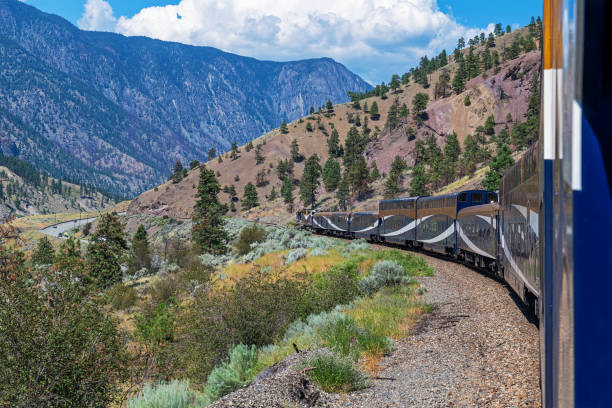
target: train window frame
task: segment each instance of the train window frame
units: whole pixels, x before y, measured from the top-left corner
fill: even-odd
[[[492,203],[497,202],[498,199],[496,194],[491,192],[487,193],[487,202]]]
[[[484,197],[482,192],[472,192],[471,195],[471,199],[472,203],[476,202],[481,203],[483,202]]]
[[[457,197],[457,201],[461,203],[467,203],[468,201],[468,197],[466,192],[461,192]]]

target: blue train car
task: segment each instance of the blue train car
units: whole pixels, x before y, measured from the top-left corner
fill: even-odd
[[[379,230],[381,222],[378,213],[370,212],[353,212],[350,217],[350,232],[352,237],[359,238],[363,238],[372,241],[378,240]]]
[[[379,201],[379,216],[381,219],[380,233],[380,241],[410,246],[416,241],[416,204],[419,197],[410,197],[408,198],[402,198]]]
[[[456,254],[457,246],[456,231],[455,222],[459,211],[464,208],[497,201],[497,196],[494,192],[483,190],[469,190],[458,193],[454,193],[440,196],[424,197],[417,199],[416,241],[417,245],[427,250],[444,254]]]
[[[468,207],[459,211],[457,215],[456,225],[457,231],[457,254],[459,259],[478,267],[488,268],[492,271],[496,271],[498,264],[498,215],[499,207],[498,203],[492,203]]]
[[[349,235],[350,227],[350,214],[345,212],[319,212],[313,214],[312,219],[313,228],[320,232],[325,232],[329,234],[341,236],[345,236]]]

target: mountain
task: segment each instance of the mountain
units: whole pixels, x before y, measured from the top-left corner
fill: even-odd
[[[288,124],[286,134],[276,129],[252,142],[255,147],[259,145],[264,161],[258,164],[255,155],[255,150],[242,145],[237,158],[232,159],[229,154],[205,163],[206,167],[213,170],[222,186],[234,186],[239,200],[247,183],[260,184],[257,188],[260,206],[248,211],[241,211],[240,201],[235,201],[236,212],[229,211],[228,215],[255,218],[275,223],[284,222],[292,218],[281,198],[268,199],[273,188],[278,195],[282,186],[276,170],[280,161],[291,160],[291,143],[296,140],[303,158],[317,153],[322,167],[329,157],[327,140],[334,130],[338,132],[340,143],[344,144],[350,129],[355,126],[359,134],[364,134],[365,118],[368,117],[367,143],[363,155],[370,168],[375,162],[381,175],[389,172],[394,158],[399,155],[411,167],[419,160],[416,145],[422,143],[428,151],[431,137],[443,152],[448,135],[454,132],[464,153],[468,134],[478,138],[479,157],[473,169],[462,169],[462,163],[454,163],[455,173],[451,180],[457,180],[446,189],[443,182],[429,182],[431,194],[469,187],[482,188],[485,168],[490,157],[495,155],[497,141],[504,139],[511,147],[516,158],[522,153],[526,145],[518,139],[530,139],[525,124],[527,120],[534,81],[538,81],[541,75],[541,55],[531,42],[533,35],[527,27],[497,37],[494,44],[475,46],[472,51],[462,50],[463,60],[477,63],[478,74],[466,79],[464,90],[457,92],[447,89],[443,95],[438,94],[441,74],[446,71],[452,79],[463,68],[454,55],[448,56],[448,63],[427,73],[428,87],[418,82],[415,70],[408,81],[397,89],[370,96],[362,95],[358,103],[345,103],[334,106],[332,113],[325,109]],[[132,202],[128,210],[128,214],[166,215],[176,219],[186,219],[191,217],[200,170],[194,169],[179,183],[169,182],[144,193]],[[373,190],[366,200],[354,199],[350,209],[376,211],[384,190],[384,179],[372,183]],[[413,100],[418,93],[427,94],[428,101],[422,126],[416,124],[413,112]],[[320,208],[333,208],[337,203],[334,192],[326,192],[322,182],[318,191]],[[390,126],[388,119],[393,104],[400,107],[404,104],[411,111],[407,117],[396,117],[396,124]],[[296,182],[295,198],[296,208],[300,208],[297,183],[303,172],[305,160],[295,163],[293,178]],[[479,65],[491,52],[500,55],[499,64],[486,68]],[[409,172],[405,172],[406,177],[400,188],[400,193],[407,196],[410,183]],[[376,103],[380,117],[374,121],[366,109]],[[491,116],[494,135],[487,134],[484,125]],[[230,206],[231,195],[224,192],[219,195],[221,201]],[[428,176],[437,171],[426,164]],[[257,174],[263,174],[264,183],[257,183]],[[360,126],[355,120],[360,116]],[[343,159],[337,161],[342,165]]]
[[[205,159],[210,148],[226,152],[233,141],[244,143],[276,127],[284,120],[292,121],[307,113],[311,106],[318,107],[330,100],[337,104],[348,100],[347,91],[361,92],[371,89],[370,85],[338,63],[328,58],[289,62],[261,61],[228,53],[209,47],[197,47],[139,37],[126,37],[118,34],[82,31],[60,17],[44,13],[18,0],[0,0],[0,153],[20,157],[54,176],[97,186],[114,193],[133,195],[163,181],[176,160],[187,163],[194,159]]]

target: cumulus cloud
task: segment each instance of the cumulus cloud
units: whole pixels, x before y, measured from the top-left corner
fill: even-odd
[[[182,0],[176,5],[145,8],[132,17],[115,17],[109,3],[104,0],[87,0],[79,26],[84,29],[113,31],[127,35],[141,35],[168,41],[175,41],[195,45],[213,46],[230,52],[262,59],[287,60],[329,56],[343,63],[372,83],[387,80],[392,73],[402,73],[415,64],[422,55],[438,53],[445,47],[451,52],[459,36],[472,37],[481,30],[460,25],[452,16],[441,11],[435,0],[257,0]]]

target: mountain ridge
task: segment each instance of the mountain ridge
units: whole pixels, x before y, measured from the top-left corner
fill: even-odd
[[[372,87],[341,64],[329,58],[284,62],[264,61],[229,53],[210,47],[199,47],[141,37],[128,37],[113,33],[81,31],[60,17],[44,13],[16,0],[0,0],[0,51],[2,66],[0,70],[0,105],[34,130],[83,164],[91,164],[96,170],[63,169],[48,163],[52,160],[23,147],[14,149],[25,160],[45,162],[54,176],[66,176],[126,195],[132,195],[163,181],[175,160],[186,162],[196,159],[203,160],[210,148],[225,152],[234,141],[242,144],[277,126],[284,120],[290,121],[304,115],[311,106],[319,107],[329,99],[336,103],[348,100],[347,91],[364,91]],[[5,153],[12,153],[9,144],[18,145],[18,138],[0,131]],[[28,80],[39,79],[20,88],[14,84],[14,73],[21,73]],[[81,111],[89,118],[88,124],[69,116],[72,110]],[[50,96],[56,90],[66,91]]]

